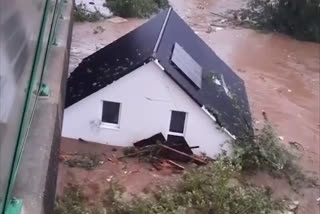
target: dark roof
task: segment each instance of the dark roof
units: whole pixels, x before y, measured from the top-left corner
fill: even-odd
[[[239,136],[244,131],[251,131],[251,119],[249,106],[244,83],[194,32],[172,9],[163,11],[146,23],[117,40],[84,59],[68,78],[66,98],[66,108],[77,102],[103,88],[134,70],[150,60],[157,59],[164,68],[168,75],[192,98],[201,106],[205,106],[210,113],[214,115],[217,119],[218,124],[225,128],[232,134]],[[202,68],[202,76],[201,87],[196,87],[176,65],[171,62],[172,49],[177,42]],[[219,84],[215,83],[216,78]]]

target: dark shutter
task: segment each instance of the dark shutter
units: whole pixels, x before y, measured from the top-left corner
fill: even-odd
[[[105,101],[103,101],[103,107],[102,118],[102,122],[117,124],[118,124],[119,120],[119,117],[120,103]]]
[[[170,132],[184,133],[184,127],[185,123],[186,113],[184,112],[176,111],[172,111],[171,117],[170,128]]]

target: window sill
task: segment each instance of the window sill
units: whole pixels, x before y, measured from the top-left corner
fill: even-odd
[[[168,135],[179,136],[184,137],[184,133],[172,132],[170,132],[169,130]]]
[[[106,129],[119,130],[120,128],[119,124],[105,123],[101,122],[99,127],[102,128]]]

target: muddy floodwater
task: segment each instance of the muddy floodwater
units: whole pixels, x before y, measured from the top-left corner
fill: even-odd
[[[320,117],[319,113],[320,103],[319,99],[320,85],[319,81],[320,69],[320,45],[315,43],[298,41],[287,36],[275,33],[265,34],[246,29],[232,28],[213,28],[213,32],[208,33],[208,29],[210,25],[217,17],[212,12],[220,13],[230,9],[235,9],[240,5],[239,1],[228,1],[224,0],[208,1],[189,1],[185,4],[183,0],[174,0],[173,4],[189,23],[199,36],[241,77],[245,80],[251,109],[258,124],[262,118],[261,112],[265,111],[271,120],[276,126],[285,143],[292,142],[297,142],[303,145],[305,151],[304,162],[305,167],[310,170],[319,171],[320,167],[319,162],[320,149],[319,140]]]
[[[239,0],[206,0],[172,0],[171,5],[188,23],[197,34],[245,81],[252,112],[258,126],[262,121],[262,111],[266,112],[270,121],[274,123],[284,144],[295,141],[303,146],[304,150],[301,164],[307,169],[319,174],[320,166],[320,145],[319,141],[320,117],[319,113],[320,105],[319,95],[320,87],[320,45],[315,43],[298,41],[287,36],[275,33],[262,34],[252,30],[227,26],[221,27],[210,27],[211,23],[217,18],[212,12],[220,13],[230,9],[239,8],[243,3]],[[95,23],[78,23],[74,24],[70,69],[70,73],[84,57],[89,55],[145,22],[145,20],[135,19],[130,19],[124,22],[116,23],[107,20]],[[318,213],[319,207],[307,208],[304,213]],[[320,196],[318,191],[316,195]]]

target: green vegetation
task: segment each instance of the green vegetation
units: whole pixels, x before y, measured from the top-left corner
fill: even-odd
[[[247,24],[256,28],[264,30],[272,31],[276,31],[288,34],[298,39],[312,41],[320,42],[320,0],[252,0],[249,4],[247,9],[242,9],[236,13],[238,17],[242,20],[242,23]]]
[[[208,166],[193,170],[185,174],[176,188],[169,189],[163,189],[154,193],[154,199],[141,199],[137,198],[130,203],[124,203],[120,200],[115,200],[107,213],[116,214],[171,214],[182,213],[205,214],[250,213],[270,213],[273,211],[282,209],[282,204],[272,200],[268,192],[260,188],[245,184],[234,186],[229,184],[230,179],[238,174],[238,168],[232,164],[230,160],[226,159],[221,159],[208,165]]]
[[[229,158],[224,157],[206,166],[187,172],[182,178],[177,187],[162,189],[154,193],[153,197],[149,199],[142,199],[137,197],[130,202],[123,201],[121,197],[123,189],[116,184],[112,184],[108,191],[106,191],[104,202],[108,214],[171,214],[182,213],[205,214],[209,214],[213,213],[217,214],[254,213],[271,213],[276,210],[282,210],[283,204],[279,202],[272,200],[270,194],[267,190],[246,184],[231,185],[231,179],[239,176],[239,168],[232,163]],[[72,187],[66,191],[65,196],[58,200],[57,205],[57,214],[74,214],[93,213],[90,210],[83,207],[83,195],[79,189]]]
[[[83,4],[78,4],[80,5],[76,5],[73,12],[74,21],[79,22],[84,22],[86,21],[91,22],[95,22],[100,20],[103,16],[97,9],[95,12],[91,12],[87,10],[86,6]]]
[[[146,18],[162,9],[169,7],[169,5],[168,0],[110,0],[106,1],[107,5],[111,10],[114,14],[123,17],[133,17]]]
[[[211,161],[207,166],[196,168],[186,172],[181,178],[177,185],[158,189],[157,191],[145,193],[151,197],[143,198],[136,196],[130,201],[123,199],[124,189],[117,183],[112,181],[108,189],[101,200],[105,208],[98,204],[92,206],[96,209],[86,208],[84,197],[79,187],[69,187],[65,192],[64,196],[57,201],[57,214],[94,214],[98,213],[117,214],[183,214],[187,213],[194,214],[209,214],[213,213],[217,214],[274,213],[285,210],[287,207],[283,201],[277,201],[271,198],[271,189],[258,187],[248,183],[243,178],[244,173],[262,170],[270,172],[274,176],[286,177],[294,188],[303,183],[308,183],[307,178],[295,162],[296,158],[287,148],[282,145],[275,131],[267,121],[263,128],[259,130],[253,135],[248,134],[233,141],[233,155],[229,156],[225,154],[220,155],[215,161]],[[136,152],[132,148],[128,148],[124,150],[125,155],[130,155]]]
[[[65,162],[70,167],[75,167],[84,168],[88,170],[91,170],[99,166],[101,161],[98,156],[99,155],[88,154],[90,155],[79,155],[73,156]]]
[[[316,183],[312,179],[306,176],[303,172],[300,166],[296,163],[297,157],[286,147],[281,143],[273,127],[267,122],[266,122],[263,128],[259,130],[253,135],[247,134],[243,136],[236,139],[233,143],[233,162],[241,167],[243,171],[250,172],[255,172],[258,170],[262,170],[270,172],[273,176],[283,177],[287,178],[290,184],[295,188],[299,188],[303,184],[307,184]]]
[[[85,197],[79,186],[71,186],[67,188],[66,189],[62,198],[58,198],[57,201],[55,212],[57,214],[86,214],[88,211],[86,207],[85,206]]]
[[[54,213],[57,214],[106,214],[106,210],[102,205],[98,204],[93,207],[94,208],[89,208],[86,203],[86,198],[84,194],[79,186],[73,185],[65,189],[63,197],[59,198],[58,196],[56,206]]]

